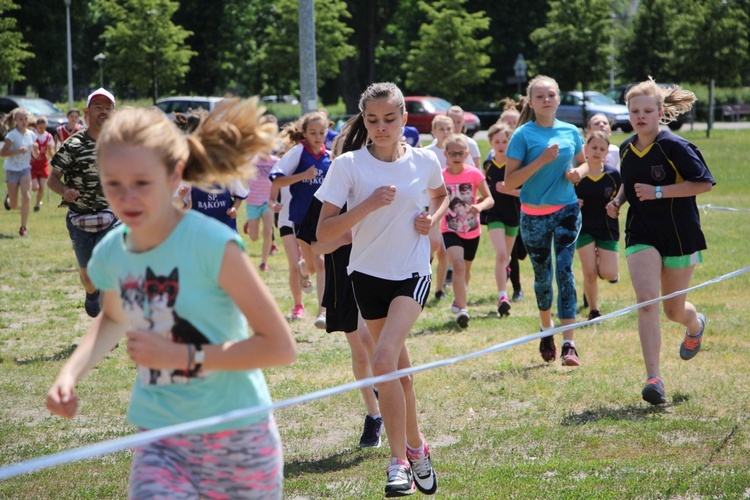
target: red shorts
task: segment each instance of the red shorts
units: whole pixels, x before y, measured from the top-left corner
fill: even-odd
[[[46,163],[41,165],[36,165],[32,164],[31,169],[31,175],[32,179],[48,178],[50,174],[49,165],[50,164]]]

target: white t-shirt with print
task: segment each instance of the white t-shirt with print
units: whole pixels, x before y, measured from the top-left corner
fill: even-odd
[[[364,201],[380,186],[396,186],[396,194],[393,202],[368,214],[352,228],[352,250],[347,270],[349,274],[355,271],[382,279],[398,281],[431,274],[430,257],[430,245],[428,236],[417,233],[414,226],[415,219],[429,203],[429,189],[436,189],[443,185],[443,180],[440,165],[433,152],[406,146],[405,154],[395,162],[384,162],[374,158],[366,148],[344,154],[334,160],[324,181],[316,196],[323,201],[341,208],[346,202],[349,211]]]

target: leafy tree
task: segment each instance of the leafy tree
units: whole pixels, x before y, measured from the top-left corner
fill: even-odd
[[[192,33],[170,21],[178,7],[177,2],[169,0],[98,0],[98,7],[111,21],[101,36],[107,47],[107,64],[114,79],[122,85],[129,85],[145,95],[150,92],[154,103],[159,95],[159,87],[171,89],[178,85],[184,78],[189,68],[189,61],[196,53],[188,48],[184,40]]]
[[[488,66],[490,62],[487,50],[492,40],[489,36],[480,38],[479,34],[486,31],[490,22],[483,11],[468,13],[464,7],[466,0],[440,0],[432,4],[423,1],[419,1],[419,8],[426,13],[427,21],[419,28],[419,38],[413,43],[404,68],[407,72],[406,87],[413,92],[438,93],[450,100],[465,98],[470,85],[485,82],[495,70]]]
[[[611,24],[610,7],[607,0],[551,0],[546,25],[533,31],[530,37],[537,47],[537,57],[529,62],[532,70],[555,78],[562,90],[573,89],[579,86],[584,90],[592,88],[593,84],[603,82],[608,74],[609,65]]]
[[[24,78],[21,72],[23,67],[24,61],[34,56],[34,54],[26,50],[30,45],[22,39],[24,38],[18,28],[16,19],[8,15],[9,11],[19,9],[19,6],[15,4],[13,0],[0,0],[0,82],[9,83],[20,80]]]
[[[684,81],[707,83],[714,79],[719,86],[736,86],[741,84],[742,78],[741,70],[748,62],[748,16],[736,0],[703,0],[694,2],[680,2],[680,9],[675,19],[673,35],[675,39],[674,55],[678,71]]]
[[[632,28],[625,38],[618,62],[621,74],[628,82],[643,81],[649,76],[653,76],[657,81],[679,81],[676,74],[673,53],[675,43],[673,24],[678,9],[683,7],[682,3],[678,4],[675,0],[641,0],[638,9],[632,23]]]
[[[299,86],[299,39],[298,0],[256,0],[249,2],[241,0],[229,0],[225,12],[226,31],[230,39],[223,54],[224,70],[233,84],[252,93],[269,94],[287,94],[296,91]],[[346,42],[353,30],[344,23],[350,16],[343,0],[317,0],[315,4],[316,58],[319,87],[325,80],[337,78],[340,70],[339,61],[354,54],[354,48]]]

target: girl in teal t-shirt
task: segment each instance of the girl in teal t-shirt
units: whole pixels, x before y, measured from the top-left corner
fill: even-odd
[[[172,195],[183,179],[193,184],[226,184],[230,179],[246,175],[247,157],[269,146],[276,127],[256,124],[259,114],[253,101],[225,100],[190,136],[184,136],[161,112],[143,109],[124,109],[108,121],[96,144],[104,195],[123,226],[112,231],[97,246],[89,264],[89,275],[103,294],[102,311],[47,393],[47,409],[70,419],[78,408],[75,384],[125,337],[128,355],[137,365],[138,371],[127,420],[144,431],[271,403],[262,368],[291,363],[295,357],[294,342],[287,322],[248,259],[239,236],[221,223],[195,212],[184,213],[172,205]],[[129,498],[224,497],[240,490],[255,498],[282,498],[283,466],[280,437],[271,413],[265,413],[200,430],[198,434],[182,434],[147,444],[135,450],[129,484]]]

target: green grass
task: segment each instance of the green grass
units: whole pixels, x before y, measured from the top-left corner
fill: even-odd
[[[669,404],[655,409],[641,400],[640,391],[645,378],[637,332],[635,312],[575,332],[583,366],[574,369],[543,364],[533,343],[416,375],[420,425],[430,443],[443,498],[535,499],[540,498],[747,498],[750,492],[750,344],[747,340],[747,306],[748,274],[692,292],[688,298],[707,314],[709,323],[703,351],[691,362],[681,362],[677,352],[683,329],[662,317],[663,341],[662,364]],[[90,322],[83,309],[83,297],[64,223],[64,212],[52,199],[30,218],[28,239],[18,238],[18,213],[0,213],[0,466],[134,433],[124,416],[135,371],[121,346],[80,383],[81,412],[72,422],[49,416],[43,405],[45,392]],[[358,393],[349,393],[276,412],[285,452],[285,498],[381,498],[389,448],[358,450],[357,445],[365,410]],[[456,356],[535,332],[538,324],[530,263],[520,262],[526,302],[514,303],[511,317],[501,320],[494,316],[495,298],[491,242],[484,236],[474,265],[469,300],[473,318],[469,330],[456,329],[447,303],[430,301],[407,342],[415,365]],[[0,498],[121,498],[126,495],[130,452],[126,452],[42,471],[0,482]],[[292,324],[300,356],[294,365],[265,372],[275,400],[285,399],[353,380],[344,335],[320,333],[309,318]],[[748,209],[750,131],[714,131],[708,141],[701,132],[683,134],[701,147],[718,185],[698,203]],[[749,265],[750,214],[706,210],[701,217],[709,245],[705,264],[696,267],[693,285]],[[615,285],[600,283],[601,306],[605,314],[634,304],[634,296],[624,259],[621,255],[621,282]],[[283,255],[271,258],[272,271],[263,276],[285,313],[291,310]],[[259,243],[249,243],[251,259],[259,263]],[[313,296],[304,296],[308,310],[314,309]],[[617,143],[627,136],[616,134],[612,139]]]

